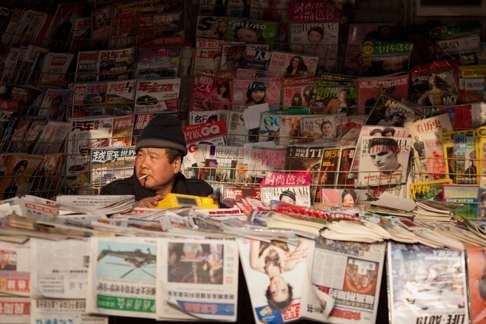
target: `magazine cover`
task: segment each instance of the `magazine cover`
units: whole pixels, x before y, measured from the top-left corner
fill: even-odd
[[[50,121],[63,121],[67,117],[68,109],[71,104],[72,100],[72,91],[66,89],[48,88],[44,93],[39,108],[37,115],[40,117],[44,117]]]
[[[297,55],[293,53],[288,53],[273,51],[271,55],[270,61],[268,67],[268,71],[272,76],[277,77],[310,77],[315,76],[319,60],[317,56],[301,55]]]
[[[116,148],[112,147],[106,147],[104,148],[94,148],[91,150],[90,173],[91,185],[96,188],[100,188],[114,180],[126,178],[130,177],[133,173],[133,169],[136,153],[134,147],[120,147]]]
[[[219,40],[203,38],[196,38],[196,50],[193,61],[193,74],[196,75],[203,72],[217,72],[220,67],[222,51],[223,41]]]
[[[240,64],[246,47],[245,43],[241,42],[225,42],[222,44],[221,59],[219,69],[221,71],[233,71],[241,66]]]
[[[245,239],[238,239],[241,262],[246,280],[256,323],[282,323],[300,319],[304,311],[307,293],[308,273],[306,258],[312,257],[313,249],[313,241],[300,239],[295,247],[284,242],[273,241],[267,242]]]
[[[326,139],[331,140],[336,138],[337,134],[337,126],[336,115],[311,115],[303,117],[300,121],[300,134],[302,138],[301,141],[314,141],[320,139]]]
[[[393,40],[377,41],[367,40],[362,43],[361,48],[361,73],[367,75],[382,75],[408,71],[410,58],[413,47],[413,43],[402,41]]]
[[[231,102],[232,96],[232,80],[224,78],[220,78],[208,73],[204,73],[195,76],[193,79],[191,98],[191,105],[190,110],[195,111],[206,111],[222,109],[230,109],[232,104]]]
[[[477,64],[479,60],[478,57],[479,57],[481,37],[478,29],[478,32],[447,39],[442,39],[436,40],[436,44],[441,48],[448,58],[452,59],[456,62],[461,65],[468,65]]]
[[[98,6],[92,9],[91,16],[91,36],[94,42],[102,46],[106,46],[110,37],[111,33],[111,28],[113,16],[113,7],[108,5],[106,6]]]
[[[38,86],[52,86],[63,87],[67,85],[67,77],[66,75],[73,58],[73,54],[69,53],[56,53],[50,52],[45,55],[42,62],[40,74],[38,82]]]
[[[317,79],[313,77],[303,77],[301,78],[292,79],[288,78],[283,80],[282,93],[282,106],[285,110],[285,108],[296,107],[300,107],[304,106],[309,108],[314,106],[315,100],[315,83]]]
[[[257,104],[268,103],[271,108],[279,108],[281,103],[281,96],[282,80],[275,78],[267,78],[245,79],[235,78],[232,83],[233,87],[232,108],[235,110],[243,110],[248,106]]]
[[[368,125],[377,125],[386,126],[403,127],[406,122],[412,122],[416,120],[416,115],[414,111],[406,105],[402,103],[398,100],[391,97],[384,95],[382,95],[377,98],[375,105],[372,110],[366,123]]]
[[[361,55],[361,46],[363,41],[375,34],[379,34],[385,32],[390,25],[383,23],[350,23],[348,26],[348,32],[347,36],[345,53],[344,66],[344,71],[347,73],[357,74],[360,70],[360,62],[362,62]]]
[[[336,22],[340,21],[341,16],[341,12],[333,2],[330,2],[318,0],[290,0],[288,6],[288,20],[291,22],[305,23],[318,22]]]
[[[452,133],[453,150],[452,150],[455,161],[455,183],[460,184],[472,184],[477,183],[477,171],[476,144],[475,134],[473,130],[468,130],[464,131],[456,131]]]
[[[309,115],[285,115],[283,114],[279,116],[280,118],[280,123],[278,131],[278,141],[280,145],[286,145],[294,143],[298,143],[301,139],[301,120]]]
[[[242,112],[230,111],[227,120],[228,131],[227,140],[228,145],[242,145],[248,142],[249,134],[248,130],[245,125]]]
[[[0,154],[0,163],[3,172],[2,181],[0,181],[0,193],[2,199],[6,199],[27,194],[28,192],[29,194],[31,177],[40,165],[43,159],[43,155],[24,154],[16,153]]]
[[[224,145],[224,139],[227,133],[226,121],[223,120],[219,121],[213,121],[201,124],[188,125],[183,127],[184,136],[189,148],[190,148],[191,144],[195,144],[200,143],[216,145]]]
[[[240,66],[247,69],[266,70],[267,67],[270,60],[271,56],[270,46],[266,44],[246,44],[245,48],[243,52],[243,56],[240,62]]]
[[[254,44],[257,43],[263,43],[272,46],[279,40],[279,23],[270,21],[244,19],[246,18],[229,17],[228,21],[228,25],[226,30],[225,39],[231,41],[235,41]]]
[[[359,114],[369,113],[374,106],[375,106],[378,99],[382,94],[395,98],[407,98],[409,89],[409,78],[408,74],[403,74],[401,75],[393,75],[370,78],[361,78],[357,79],[357,109]]]
[[[156,318],[156,274],[157,240],[145,238],[128,238],[91,238],[88,290],[86,312],[110,315],[149,318]],[[110,289],[110,287],[118,287],[118,289]]]
[[[385,243],[377,243],[373,244],[353,242],[335,241],[321,238],[316,241],[313,259],[311,282],[324,294],[335,301],[326,323],[375,323],[377,314],[381,282],[384,264],[385,250]],[[328,271],[321,271],[327,267]],[[334,266],[329,268],[330,263]]]
[[[266,174],[272,171],[282,170],[285,169],[286,165],[287,148],[283,146],[278,146],[272,143],[272,145],[267,145],[256,143],[247,143],[245,146],[245,162],[247,169],[245,176],[252,177],[259,179],[264,178]]]
[[[338,50],[339,22],[331,22],[327,23],[289,23],[289,38],[290,48],[292,52],[305,54],[319,57],[319,66],[324,68],[327,71],[334,71],[337,69],[338,59],[337,60]]]
[[[423,106],[429,106],[452,105],[458,103],[458,92],[457,88],[455,70],[454,66],[447,61],[436,61],[426,65],[413,67],[410,72],[410,100],[413,102]]]
[[[135,73],[136,79],[150,79],[173,78],[178,76],[180,62],[181,50],[178,48],[161,48],[157,49],[149,48],[139,48],[138,53],[136,69]]]
[[[238,244],[233,240],[160,239],[158,243],[157,282],[157,316],[159,320],[175,319],[184,320],[191,320],[198,319],[228,321],[232,322],[236,321],[237,315],[238,285]]]
[[[179,103],[178,101],[180,93],[181,80],[178,78],[173,79],[147,80],[137,80],[135,99],[135,113],[160,112],[174,112],[178,110]]]
[[[72,111],[70,117],[72,118],[94,116],[105,115],[106,102],[107,82],[98,82],[94,83],[78,83],[74,84],[72,98],[73,98]]]
[[[481,127],[476,130],[476,137],[477,141],[476,145],[478,164],[479,164],[478,177],[478,182],[482,188],[486,186],[486,127]]]
[[[213,110],[209,111],[190,111],[189,114],[189,118],[188,120],[189,124],[200,124],[209,122],[214,121],[218,121],[222,120],[227,121],[228,119],[228,114],[231,113],[227,110]]]
[[[104,112],[109,115],[127,115],[133,113],[133,107],[135,100],[135,80],[127,80],[123,81],[109,81],[107,84],[106,98],[106,102],[107,106]]]
[[[459,97],[459,101],[465,103],[470,103],[484,101],[484,91],[486,71],[486,66],[484,63],[483,65],[463,66],[459,66],[458,71]]]
[[[452,183],[452,180],[448,179],[440,179],[426,182],[414,182],[410,184],[408,198],[416,201],[425,200],[432,200],[443,201],[443,185]]]
[[[461,184],[463,185],[455,184],[443,184],[443,201],[462,204],[462,206],[454,211],[455,215],[466,218],[472,220],[476,220],[478,213],[479,186],[475,185]]]
[[[482,324],[486,323],[486,297],[485,284],[486,276],[485,278],[486,260],[486,250],[482,247],[478,247],[468,246],[466,251],[467,257],[466,261],[467,263],[467,273],[469,293],[469,299],[471,322],[473,324]]]
[[[322,113],[331,114],[344,113],[348,115],[355,112],[357,95],[355,81],[330,81],[325,79],[321,78],[322,79],[314,81],[314,90],[313,101],[311,107],[314,113]]]
[[[289,0],[275,0],[271,1],[261,0],[250,0],[250,6],[249,15],[251,19],[259,19],[275,21],[287,21],[287,16],[288,4]]]
[[[310,189],[312,182],[311,171],[295,171],[286,173],[280,172],[270,172],[265,176],[264,180],[260,182],[261,198],[262,203],[268,206],[272,200],[280,201],[301,206],[311,207],[311,194]]]
[[[465,261],[464,252],[450,249],[435,249],[419,244],[405,244],[389,242],[387,252],[387,262],[388,302],[391,321],[396,324],[413,322],[418,323],[423,323],[449,318],[458,323],[468,323],[469,319],[468,310]]]
[[[10,243],[1,241],[0,246],[1,265],[0,272],[0,293],[17,296],[30,296],[30,247],[29,243],[19,244]]]
[[[99,67],[98,76],[100,81],[111,80],[124,80],[132,78],[134,68],[135,58],[135,48],[131,47],[132,48],[128,48],[116,50],[103,50],[99,52]]]
[[[405,183],[407,174],[412,141],[410,138],[387,137],[375,137],[363,136],[360,142],[360,148],[358,181],[357,186],[361,187],[372,186],[384,186]]]
[[[317,178],[315,182],[319,185],[319,189],[327,187],[334,187],[337,185],[339,165],[340,149],[335,147],[333,148],[326,148],[323,150],[321,163]],[[318,198],[318,195],[315,196]]]
[[[98,80],[99,60],[99,51],[78,51],[76,70],[75,79],[76,82],[85,82],[96,81]]]
[[[433,180],[445,178],[447,173],[446,167],[446,163],[442,146],[441,134],[448,131],[452,131],[452,126],[447,114],[441,114],[441,115],[419,120],[411,124],[408,128],[409,128],[414,141],[413,146],[414,151],[415,167],[422,179]]]
[[[225,36],[228,24],[228,17],[220,16],[203,16],[199,15],[198,18],[196,28],[196,37],[208,38],[217,39],[223,40]]]
[[[354,187],[354,178],[351,172],[353,162],[356,153],[356,149],[355,145],[350,147],[342,147],[340,152],[339,163],[339,169],[337,181],[338,186],[350,187]]]

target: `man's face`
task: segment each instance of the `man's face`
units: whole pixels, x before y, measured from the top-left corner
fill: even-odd
[[[139,178],[147,175],[147,177],[139,181],[143,187],[155,190],[159,189],[165,185],[169,184],[174,178],[181,168],[181,160],[177,159],[172,162],[169,162],[166,151],[166,149],[160,148],[142,148],[138,150],[135,162],[135,173],[138,179]]]
[[[313,30],[309,32],[308,37],[309,42],[315,44],[315,43],[319,43],[322,39],[322,35],[318,32]]]
[[[384,145],[375,145],[370,148],[369,155],[374,164],[380,172],[389,171],[393,171],[398,168],[399,164],[397,158],[397,153],[395,153],[392,147]]]
[[[237,31],[236,36],[237,40],[248,43],[256,43],[258,39],[257,40],[257,36],[256,31],[246,28],[242,28]]]

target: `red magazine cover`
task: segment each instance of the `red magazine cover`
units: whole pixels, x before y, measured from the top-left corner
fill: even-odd
[[[409,79],[408,74],[402,74],[400,75],[390,75],[377,77],[363,78],[357,79],[357,104],[358,114],[369,113],[376,103],[380,95],[384,94],[394,98],[408,98],[408,89]]]

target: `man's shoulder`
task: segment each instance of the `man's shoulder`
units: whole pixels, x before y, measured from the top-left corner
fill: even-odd
[[[206,182],[202,180],[196,179],[189,179],[182,176],[178,180],[174,188],[174,193],[186,194],[200,196],[210,196],[213,192],[213,188]]]
[[[119,179],[109,183],[102,187],[100,193],[103,195],[114,195],[133,194],[134,189],[134,185],[132,177],[128,177],[130,178]]]

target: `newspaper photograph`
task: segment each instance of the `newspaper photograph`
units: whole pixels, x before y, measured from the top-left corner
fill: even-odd
[[[322,238],[316,242],[312,272],[312,284],[318,287],[319,291],[331,297],[334,301],[334,305],[327,321],[329,323],[375,323],[377,314],[381,281],[385,252],[385,243],[372,244],[355,242],[335,241]]]
[[[265,242],[257,240],[239,239],[240,256],[256,323],[281,323],[299,319],[304,309],[303,301],[307,293],[305,282],[308,281],[307,275],[306,258],[312,254],[313,242],[300,239],[297,246],[292,246],[287,243],[278,241]]]
[[[108,324],[108,317],[91,315],[87,314],[85,310],[86,308],[86,300],[82,299],[72,299],[68,300],[62,299],[40,299],[34,300],[33,298],[31,305],[31,323],[41,324],[56,323],[83,324]]]
[[[30,298],[26,297],[18,297],[4,296],[0,296],[0,323],[17,324],[30,324],[31,307],[31,303]]]
[[[155,318],[156,268],[157,243],[154,239],[119,237],[121,238],[92,238],[89,271],[87,306],[86,312],[110,315],[147,318]]]
[[[159,256],[157,266],[157,319],[162,320],[169,319],[192,320],[197,319],[214,320],[234,322],[237,316],[238,282],[238,248],[235,240],[212,240],[206,239],[202,240],[188,239],[160,239],[159,244]]]
[[[30,246],[29,242],[22,244],[16,244],[0,241],[0,293],[9,295],[24,296],[29,296],[30,292]]]
[[[77,299],[82,299],[86,297],[87,291],[89,256],[89,242],[78,240],[51,241],[36,239],[31,239],[31,295],[35,298],[43,297],[48,298]]]
[[[469,323],[466,276],[464,251],[448,249],[437,249],[417,244],[402,244],[389,242],[387,259],[388,302],[391,322],[396,324],[407,323],[436,323],[449,321],[460,324]]]

